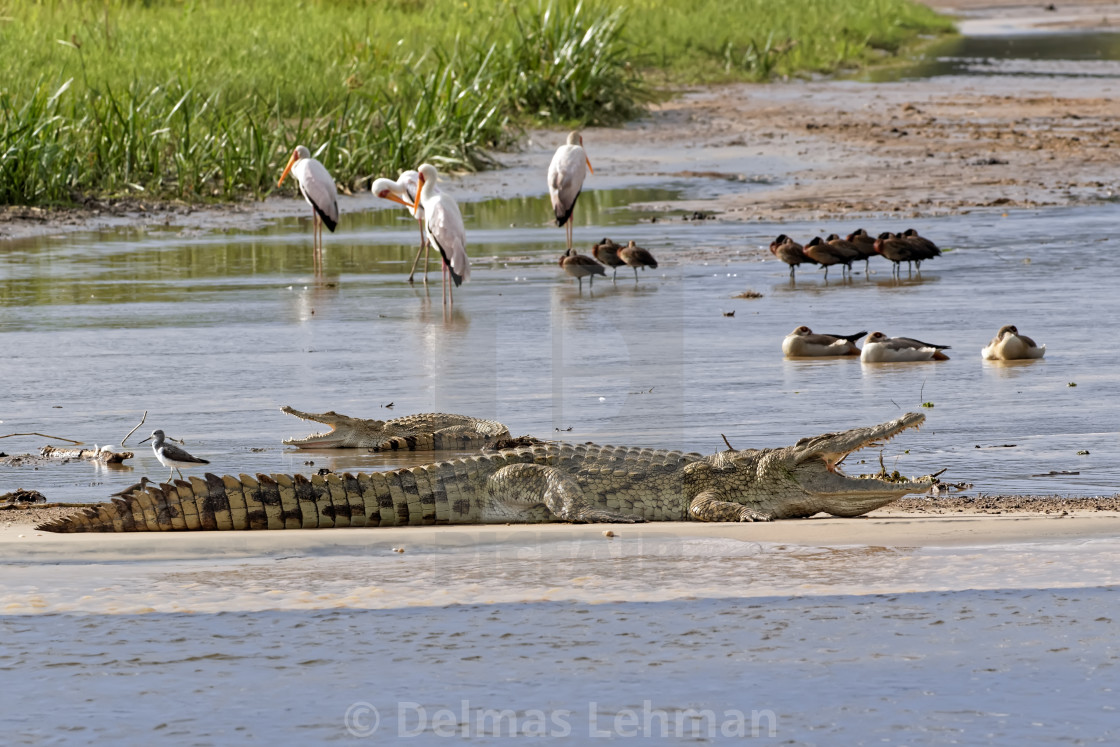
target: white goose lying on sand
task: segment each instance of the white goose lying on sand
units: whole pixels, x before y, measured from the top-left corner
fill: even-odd
[[[1039,346],[1029,337],[1020,335],[1015,325],[1005,325],[999,329],[997,334],[982,351],[983,358],[987,360],[1006,360],[1037,359],[1042,358],[1045,352],[1045,345]]]
[[[948,356],[941,352],[951,346],[930,344],[915,339],[902,337],[890,338],[881,332],[873,332],[866,339],[861,355],[861,362],[894,362],[940,360],[948,360]]]
[[[797,328],[784,338],[782,346],[783,353],[789,357],[814,357],[852,355],[859,355],[861,350],[853,343],[868,333],[864,331],[849,335],[814,334],[810,328],[804,325]]]

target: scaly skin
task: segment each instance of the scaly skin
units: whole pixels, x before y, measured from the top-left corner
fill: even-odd
[[[510,436],[508,429],[499,422],[459,415],[439,413],[416,414],[386,421],[355,418],[329,411],[324,413],[310,413],[283,406],[282,411],[302,419],[329,425],[331,432],[287,439],[282,443],[303,448],[363,448],[375,451],[400,450],[435,450],[480,448]]]
[[[908,494],[928,490],[929,480],[896,482],[844,476],[836,465],[850,453],[920,424],[925,416],[913,412],[889,423],[807,438],[784,448],[719,452],[709,456],[665,450],[551,443],[507,449],[494,453],[371,474],[283,475],[198,478],[137,490],[110,504],[101,504],[38,528],[50,531],[163,531],[185,529],[261,529],[485,523],[684,521],[761,521],[807,517],[822,512],[844,517],[859,516]]]

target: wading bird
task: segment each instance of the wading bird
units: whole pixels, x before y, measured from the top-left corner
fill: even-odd
[[[195,457],[183,449],[166,441],[164,431],[157,429],[147,438],[142,440],[140,444],[152,439],[153,453],[162,465],[171,469],[168,480],[169,483],[176,472],[178,472],[181,480],[183,475],[179,470],[179,466],[189,466],[197,464],[209,464],[208,460]]]
[[[850,251],[837,245],[827,242],[817,235],[803,247],[804,254],[825,268],[825,279],[827,280],[828,271],[829,267],[835,264],[841,264],[843,272],[850,269],[851,262],[858,257],[858,253],[854,248]]]
[[[782,346],[783,353],[789,357],[814,357],[860,355],[861,351],[854,343],[866,334],[866,331],[848,335],[815,334],[808,326],[799,326],[784,338]]]
[[[334,233],[339,217],[337,201],[337,189],[333,179],[322,163],[310,156],[310,152],[305,146],[299,145],[295,149],[278,182],[280,187],[290,172],[296,180],[300,190],[306,201],[313,209],[313,260],[316,274],[322,271],[322,225],[325,224],[330,231]]]
[[[443,300],[446,305],[453,305],[453,290],[447,281],[449,273],[455,287],[470,278],[470,263],[466,251],[466,240],[464,223],[459,209],[454,199],[440,191],[436,184],[438,173],[436,167],[430,164],[423,164],[418,169],[418,191],[412,208],[418,211],[422,206],[428,241],[435,245],[443,260]]]
[[[861,355],[861,362],[890,362],[944,360],[950,359],[942,351],[951,346],[930,344],[911,338],[890,338],[881,332],[873,332],[866,339]]]
[[[1015,325],[1005,325],[999,329],[997,334],[982,351],[982,357],[987,360],[1008,360],[1039,359],[1044,356],[1046,345],[1038,346],[1033,339],[1019,333]]]
[[[602,242],[593,245],[592,253],[594,258],[605,265],[613,268],[613,275],[612,280],[616,279],[617,275],[617,268],[626,264],[622,259],[618,257],[618,253],[623,247],[609,238],[604,238]]]
[[[617,257],[627,265],[634,269],[636,282],[638,279],[638,269],[640,266],[643,270],[647,267],[655,269],[658,267],[657,261],[648,250],[636,245],[634,241],[630,240],[626,246],[617,251]]]
[[[894,263],[892,275],[900,275],[900,263],[905,261],[910,269],[911,264],[920,253],[914,245],[894,233],[885,232],[880,234],[874,245],[876,252]]]
[[[415,170],[406,170],[400,174],[396,181],[384,177],[374,180],[371,186],[371,191],[375,196],[397,202],[405,206],[418,222],[420,233],[420,246],[412,264],[408,280],[410,284],[414,282],[414,273],[422,251],[425,259],[424,276],[424,282],[426,286],[429,257],[429,245],[424,227],[424,212],[422,207],[415,207],[416,197],[418,192],[419,172]],[[438,191],[438,187],[432,184],[432,188]]]
[[[580,291],[582,291],[582,277],[590,276],[589,284],[593,287],[593,279],[596,274],[605,276],[605,269],[603,265],[591,258],[569,249],[560,257],[559,265],[568,275],[578,279]]]
[[[919,235],[915,229],[909,228],[900,235],[900,238],[910,243],[914,248],[914,260],[916,268],[919,272],[922,261],[936,257],[941,255],[941,251],[938,246],[931,241]]]
[[[798,265],[804,263],[817,264],[816,260],[805,254],[802,246],[784,234],[780,234],[770,245],[770,250],[776,257],[790,266],[790,277],[795,279],[795,270]]]
[[[870,236],[864,229],[860,228],[846,236],[846,241],[854,245],[860,253],[860,258],[865,259],[865,275],[869,275],[869,258],[877,255],[877,253],[874,248],[875,238]]]
[[[582,137],[579,132],[572,131],[568,136],[566,144],[559,147],[555,153],[548,169],[548,186],[557,226],[566,226],[567,250],[572,250],[573,232],[571,217],[584,180],[588,171],[594,173],[583,146]]]

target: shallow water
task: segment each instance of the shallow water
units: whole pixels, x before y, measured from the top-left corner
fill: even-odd
[[[62,541],[8,542],[0,580],[0,671],[15,683],[0,712],[0,727],[13,745],[96,740],[121,744],[242,742],[247,737],[289,743],[294,733],[316,742],[367,737],[434,745],[459,736],[489,744],[516,735],[546,735],[580,745],[601,737],[646,736],[729,742],[738,732],[791,744],[852,743],[913,744],[917,741],[1016,744],[1040,740],[1115,743],[1114,625],[1120,544],[1115,538],[919,548],[863,546],[810,547],[722,538],[572,536],[525,529],[513,542],[481,527],[459,546],[429,546],[419,537],[400,555],[371,532],[369,544],[309,549],[301,544],[239,556],[191,545],[182,558],[109,560],[116,536],[68,549]],[[220,533],[229,550],[253,533]],[[303,541],[332,533],[292,532]],[[13,551],[18,545],[41,553],[30,558]]]
[[[625,206],[711,189],[711,180],[678,179],[668,186],[590,194],[575,235],[584,252],[601,236],[635,240],[658,256],[661,267],[580,288],[557,267],[564,232],[547,224],[547,204],[541,196],[464,204],[473,269],[450,314],[441,308],[438,269],[428,287],[404,283],[416,242],[416,227],[400,213],[357,200],[348,203],[339,233],[327,236],[325,276],[313,277],[306,219],[282,219],[260,231],[130,230],[81,234],[10,244],[0,254],[0,430],[116,444],[148,413],[146,423],[128,443],[137,453],[122,469],[76,464],[0,469],[0,491],[35,487],[53,500],[99,500],[143,475],[166,475],[141,438],[161,427],[219,473],[375,468],[417,461],[390,455],[302,452],[281,446],[281,440],[317,429],[280,412],[280,405],[382,418],[423,411],[447,411],[499,418],[518,434],[715,452],[725,434],[735,448],[778,446],[817,433],[888,420],[905,411],[925,411],[928,425],[885,446],[883,466],[917,476],[946,468],[945,481],[972,483],[979,492],[1112,494],[1120,482],[1116,355],[1102,334],[1119,309],[1110,272],[1116,250],[1113,205],[1041,212],[982,212],[933,220],[864,222],[871,233],[913,226],[948,250],[917,273],[893,280],[888,262],[873,260],[869,277],[860,264],[851,279],[803,268],[794,282],[764,248],[779,231],[798,238],[859,227],[854,223],[727,223],[717,220],[658,219]],[[857,360],[785,360],[779,350],[783,336],[800,323],[822,332],[882,331],[952,346],[950,362],[864,365]],[[1045,360],[1022,364],[982,363],[979,349],[1007,322],[1049,347]],[[8,454],[36,451],[46,439],[21,436],[0,441]],[[879,453],[871,449],[845,465],[851,474],[879,470]],[[733,298],[750,289],[762,298]]]
[[[863,80],[881,82],[951,76],[977,77],[1028,76],[1074,78],[1093,78],[1108,81],[1120,78],[1120,33],[1083,31],[1059,32],[1049,31],[1041,32],[1019,29],[1019,33],[994,33],[989,28],[987,33],[967,34],[937,42],[924,49],[910,61],[894,66],[872,70],[857,76]]]

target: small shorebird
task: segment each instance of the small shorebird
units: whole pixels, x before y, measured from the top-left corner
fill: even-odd
[[[111,495],[111,497],[124,497],[136,491],[143,490],[147,484],[153,482],[146,476],[142,476],[140,481],[129,486]]]
[[[443,262],[443,301],[445,305],[453,305],[453,288],[468,280],[470,275],[470,264],[466,249],[466,236],[464,223],[456,201],[450,196],[439,191],[437,186],[438,172],[435,166],[423,163],[418,169],[418,187],[413,209],[417,211],[422,207],[428,239],[440,252]],[[450,275],[453,285],[448,285],[447,276]]]
[[[1008,360],[1039,359],[1044,356],[1046,345],[1038,346],[1033,339],[1019,333],[1015,325],[1005,325],[999,329],[997,334],[982,351],[982,358],[988,360]]]
[[[658,267],[658,262],[649,251],[636,245],[634,241],[630,240],[626,247],[617,250],[617,257],[627,265],[634,269],[636,282],[638,279],[638,269],[640,266],[643,270],[647,267],[655,269]]]
[[[816,260],[805,254],[802,246],[784,234],[780,234],[770,245],[770,250],[776,257],[790,266],[790,277],[795,279],[795,270],[798,265],[804,263],[817,264]]]
[[[602,242],[593,245],[592,253],[595,259],[607,266],[611,267],[614,273],[612,280],[617,278],[617,268],[626,264],[622,259],[618,257],[618,251],[623,248],[620,245],[608,238],[604,238]]]
[[[881,332],[872,332],[866,339],[861,355],[861,362],[898,362],[940,360],[946,360],[950,359],[942,351],[951,346],[930,344],[911,338],[890,338]]]
[[[173,477],[175,472],[179,472],[180,479],[182,475],[179,466],[190,466],[196,464],[209,464],[208,460],[195,457],[183,449],[166,441],[164,431],[157,429],[147,438],[143,439],[140,444],[152,439],[153,452],[162,465],[170,468],[168,483]]]
[[[594,173],[584,148],[581,133],[574,131],[568,135],[566,144],[559,147],[554,154],[547,173],[548,188],[557,225],[566,227],[566,247],[570,252],[573,241],[573,229],[571,217],[585,178],[588,172]]]
[[[295,149],[278,182],[280,187],[290,172],[295,178],[306,201],[313,209],[313,261],[316,274],[322,271],[322,225],[326,225],[331,232],[335,230],[339,217],[337,201],[337,190],[334,180],[321,162],[311,157],[308,149],[300,144]]]
[[[419,186],[419,172],[415,170],[406,170],[399,175],[397,181],[386,178],[377,178],[371,185],[371,191],[375,196],[397,202],[407,208],[411,214],[418,222],[420,234],[420,247],[417,252],[408,277],[408,283],[413,284],[416,267],[422,251],[424,255],[425,261],[423,282],[427,285],[427,277],[429,257],[429,244],[424,226],[424,208],[415,204]],[[432,186],[437,192],[439,187]]]
[[[809,327],[803,325],[797,328],[784,338],[782,346],[783,353],[789,357],[816,357],[850,355],[860,355],[861,351],[854,343],[866,334],[866,331],[848,335],[815,334]]]
[[[573,250],[568,250],[559,258],[559,266],[570,276],[577,278],[581,292],[582,290],[582,277],[590,276],[589,284],[593,287],[593,278],[596,274],[605,276],[605,269],[603,265],[591,258],[577,253]]]

